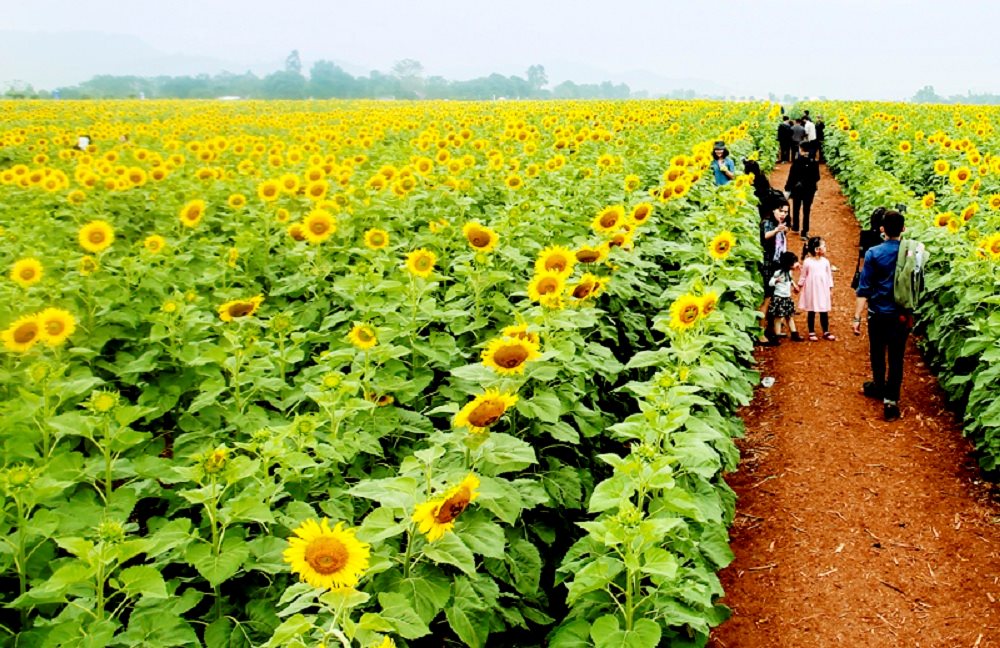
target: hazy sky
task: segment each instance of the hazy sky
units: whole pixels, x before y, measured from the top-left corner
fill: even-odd
[[[1000,37],[1000,3],[993,0],[754,0],[601,0],[324,0],[167,0],[33,0],[7,3],[0,12],[0,32],[99,32],[137,37],[163,54],[218,60],[236,73],[264,63],[276,67],[293,48],[299,50],[306,69],[317,59],[332,59],[357,65],[357,71],[389,70],[395,61],[408,57],[422,62],[426,74],[462,79],[495,72],[523,75],[527,66],[538,62],[548,69],[550,81],[625,81],[635,90],[644,85],[658,92],[666,79],[700,79],[726,89],[730,94],[764,96],[768,93],[866,98],[906,98],[928,83],[941,94],[1000,90]],[[127,67],[127,54],[120,70],[85,69],[88,51],[38,53],[23,43],[24,57],[1,52],[0,84],[21,78],[38,86],[74,83],[99,72],[144,72]],[[31,63],[45,60],[45,78]]]

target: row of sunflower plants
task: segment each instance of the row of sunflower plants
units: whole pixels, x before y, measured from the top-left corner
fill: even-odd
[[[906,206],[906,236],[925,242],[932,255],[925,270],[927,293],[916,314],[924,351],[950,400],[963,415],[966,435],[974,442],[982,468],[994,472],[1000,465],[1000,408],[993,396],[1000,387],[1000,314],[996,292],[1000,254],[1000,158],[993,153],[1000,145],[995,136],[995,123],[1000,117],[1000,110],[985,107],[884,104],[831,104],[823,109],[840,115],[830,141],[830,160],[861,219],[878,206]]]
[[[2,439],[5,549],[0,555],[9,594],[3,624],[13,642],[34,645],[390,645],[450,641],[531,645],[565,612],[565,593],[556,586],[558,561],[578,539],[596,477],[608,469],[598,457],[624,445],[604,430],[633,413],[620,394],[645,368],[625,364],[662,344],[656,318],[709,249],[728,254],[735,231],[743,259],[745,179],[718,193],[705,176],[712,139],[739,140],[769,116],[766,106],[690,102],[469,104],[84,102],[8,105],[0,129],[0,212],[8,279],[3,285]],[[692,289],[704,300],[715,290],[721,303],[743,304],[740,289],[720,292],[715,281]],[[84,150],[72,146],[85,131],[93,143]]]

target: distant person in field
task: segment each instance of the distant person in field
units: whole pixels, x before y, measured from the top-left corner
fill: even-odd
[[[823,339],[834,342],[836,338],[830,331],[829,313],[831,309],[831,295],[833,287],[832,267],[826,256],[826,246],[822,237],[811,237],[806,241],[798,284],[801,289],[798,306],[800,310],[807,312],[808,341],[818,341],[815,325],[816,314],[819,313],[820,324],[823,330]]]
[[[806,135],[805,141],[807,145],[806,149],[810,158],[815,159],[817,134],[816,126],[808,116],[808,110],[803,119],[803,125]]]
[[[792,161],[792,128],[793,120],[789,117],[779,124],[777,131],[777,137],[779,145],[779,164]]]
[[[777,338],[773,331],[773,320],[769,313],[770,307],[768,301],[773,295],[774,286],[769,282],[778,267],[781,254],[787,251],[787,227],[786,223],[789,213],[789,207],[786,199],[782,198],[778,199],[772,199],[769,203],[770,210],[760,224],[760,240],[763,251],[763,258],[761,266],[761,274],[763,279],[765,296],[764,313],[765,311],[764,340],[758,340],[759,344],[770,346],[777,345]]]
[[[91,139],[89,135],[79,135],[75,148],[81,151],[86,152],[90,145]]]
[[[714,175],[716,185],[720,186],[728,184],[735,176],[735,164],[729,155],[729,152],[723,141],[717,141],[714,145],[712,156],[711,169]]]
[[[815,123],[816,134],[815,147],[815,152],[816,154],[815,159],[820,163],[824,163],[823,148],[825,133],[825,123],[822,116],[820,114]]]
[[[894,277],[900,246],[900,237],[904,229],[904,216],[896,210],[886,211],[882,219],[880,229],[886,240],[868,250],[865,255],[858,287],[856,291],[857,301],[851,329],[855,335],[860,335],[862,314],[867,313],[870,358],[873,379],[863,384],[862,389],[865,396],[883,400],[883,413],[885,421],[897,420],[901,416],[898,404],[903,376],[904,352],[907,338],[912,327],[912,317],[897,305],[894,298]]]
[[[818,164],[807,155],[806,142],[800,143],[799,154],[792,163],[786,183],[785,188],[792,200],[792,215],[791,230],[795,233],[800,233],[800,210],[802,215],[801,226],[801,238],[807,238],[810,224],[811,209],[820,177]]]
[[[806,139],[806,134],[803,120],[800,118],[792,122],[792,156],[793,162],[796,156],[797,157],[800,146]]]

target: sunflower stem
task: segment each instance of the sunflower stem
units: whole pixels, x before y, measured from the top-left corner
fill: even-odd
[[[412,525],[407,528],[407,546],[403,563],[403,572],[404,578],[408,578],[410,574],[413,543],[413,532]]]

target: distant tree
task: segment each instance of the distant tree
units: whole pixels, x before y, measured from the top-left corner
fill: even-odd
[[[353,77],[331,61],[321,60],[314,63],[310,71],[310,77],[308,85],[308,95],[317,98],[347,98],[360,96],[359,82]]]
[[[530,66],[527,70],[527,80],[532,90],[536,95],[540,93],[544,86],[548,84],[548,80],[544,66],[538,64]]]
[[[301,75],[302,71],[302,65],[299,53],[297,49],[295,49],[286,57],[285,64],[285,71],[295,74]]]
[[[275,72],[265,77],[262,82],[262,98],[291,99],[301,99],[305,97],[307,86],[305,78],[301,75],[287,70]]]
[[[422,76],[423,74],[423,67],[421,63],[413,59],[403,59],[395,63],[392,70],[393,75],[399,79],[399,90],[401,94],[407,98],[417,98],[423,94],[424,84]]]
[[[915,93],[912,100],[915,103],[940,103],[945,102],[943,98],[937,95],[932,85],[926,85]]]

